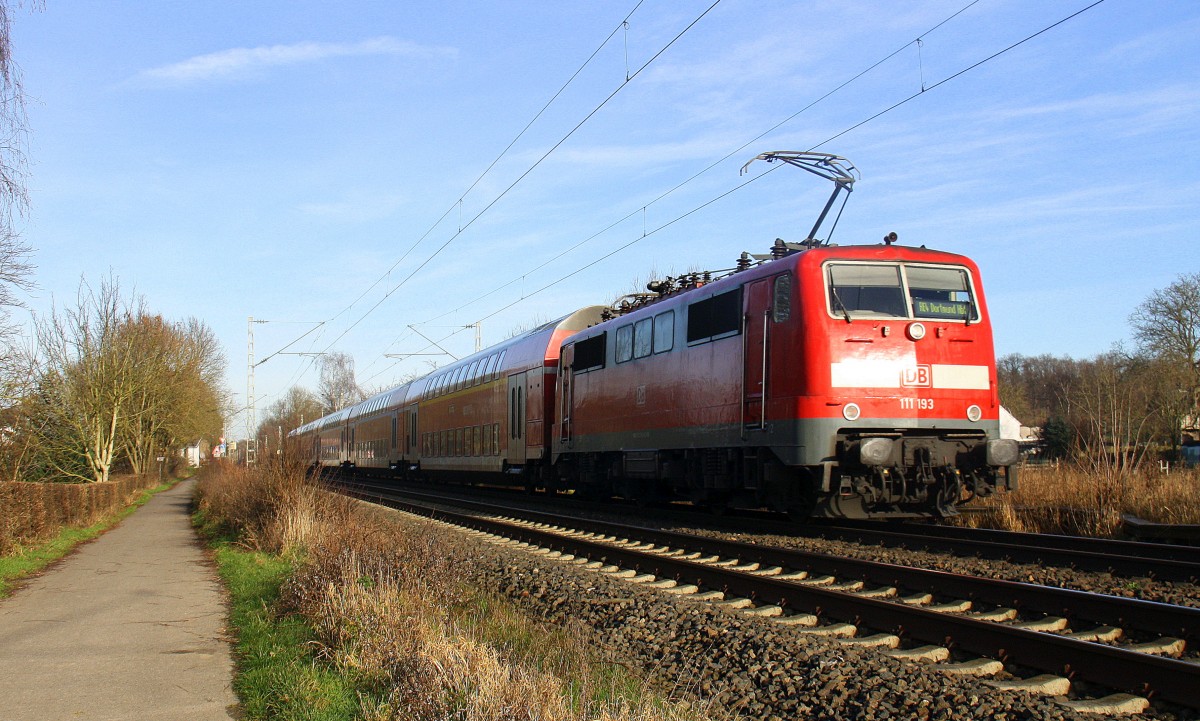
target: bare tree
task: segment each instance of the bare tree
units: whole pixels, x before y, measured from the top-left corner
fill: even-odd
[[[1175,388],[1164,391],[1163,408],[1171,416],[1173,443],[1178,440],[1178,430],[1185,415],[1195,416],[1200,405],[1200,273],[1182,274],[1164,289],[1157,290],[1138,306],[1129,319],[1135,338],[1143,352],[1167,363],[1171,368],[1170,374],[1175,381]]]
[[[1125,472],[1136,470],[1146,457],[1156,424],[1157,413],[1155,391],[1150,381],[1155,374],[1154,365],[1143,358],[1126,356],[1116,351],[1082,363],[1079,378],[1072,385],[1071,394],[1077,401],[1072,411],[1072,418],[1083,459],[1095,472],[1119,486]]]
[[[156,456],[183,440],[190,441],[206,436],[215,439],[221,427],[221,395],[220,375],[225,365],[213,332],[203,322],[193,319],[183,323],[169,323],[161,317],[140,310],[119,329],[120,342],[132,349],[137,358],[136,369],[130,380],[132,390],[123,409],[118,436],[121,452],[135,474],[147,473]]]
[[[136,389],[133,383],[137,361],[135,350],[121,341],[121,328],[134,314],[133,306],[123,298],[116,279],[111,277],[102,282],[98,292],[81,281],[76,306],[60,311],[56,308],[36,323],[37,343],[42,366],[33,400],[39,451],[49,469],[61,475],[87,481],[107,481],[118,451],[118,432],[123,413]]]
[[[268,406],[265,417],[259,425],[256,438],[266,439],[266,446],[269,453],[286,448],[285,440],[289,432],[310,421],[315,420],[326,414],[321,401],[311,390],[298,386],[292,386],[283,396]]]
[[[318,396],[326,414],[353,404],[362,401],[365,397],[355,378],[353,358],[347,354],[339,352],[332,352],[321,355]]]
[[[292,386],[284,395],[269,406],[258,430],[258,437],[279,433],[281,428],[284,435],[307,422],[317,419],[324,415],[324,410],[320,399],[311,391],[300,386]]]
[[[28,126],[19,68],[14,61],[11,44],[11,3],[0,0],[0,404],[6,407],[18,402],[25,382],[30,377],[24,372],[23,359],[28,356],[12,346],[16,328],[11,322],[10,308],[22,306],[18,292],[31,290],[33,266],[30,261],[31,249],[20,240],[14,224],[15,219],[25,215],[29,202],[27,187],[28,167],[26,157]]]

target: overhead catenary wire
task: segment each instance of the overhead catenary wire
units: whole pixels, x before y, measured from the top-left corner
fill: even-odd
[[[645,0],[639,0],[636,4],[587,58],[505,147],[461,194],[457,199],[392,265],[346,307],[330,318],[330,322],[348,311],[372,290],[385,280],[454,210],[458,209],[460,215],[459,232],[464,229],[461,222],[461,211],[463,202],[468,194],[480,183],[507,154],[589,65],[620,30],[628,28],[628,22],[641,6]]]
[[[1055,22],[956,72],[884,109],[844,129],[812,147],[816,149],[885,115],[925,93],[933,90],[1003,55],[1037,37],[1071,20],[1101,4],[1105,0],[1097,0],[1083,8]],[[767,174],[763,173],[699,205],[650,231],[645,231],[638,237],[570,272],[528,293],[523,293],[521,297],[483,316],[478,320],[486,320],[510,308],[523,301],[547,290],[599,263],[666,228],[743,188],[751,182]],[[920,37],[911,41],[820,98],[819,98],[742,146],[661,195],[650,203],[656,202],[677,190],[738,152],[791,120],[806,110],[839,90],[919,40]],[[576,249],[585,242],[596,237],[619,224],[639,212],[644,212],[645,205],[636,210],[568,250],[558,254],[550,261],[538,266],[539,268],[561,257],[570,250]],[[980,1],[974,0],[921,36],[922,38]],[[460,310],[485,297],[489,296],[519,281],[515,279],[486,294],[457,308],[453,312]],[[450,314],[444,313],[425,322],[427,323]],[[421,267],[436,257],[436,253],[424,262]],[[390,369],[384,369],[371,378],[377,377]],[[443,341],[461,331],[457,331],[446,336]],[[400,287],[398,284],[389,294]],[[345,331],[339,338],[344,337]],[[362,317],[355,324],[362,321]]]
[[[349,304],[324,322],[331,323],[352,308],[383,281],[456,209],[460,212],[458,232],[452,237],[451,242],[468,227],[461,222],[461,211],[463,200],[491,171],[547,110],[578,77],[619,32],[625,31],[626,70],[624,83],[572,130],[568,137],[577,130],[633,78],[628,71],[628,33],[629,21],[642,5],[645,0],[639,0],[579,67],[496,157],[459,196],[453,204],[382,274]],[[473,223],[522,180],[567,138],[564,138],[468,223]],[[329,351],[335,344],[393,293],[398,289],[399,285],[386,292],[384,297],[326,347],[321,354]],[[650,64],[720,2],[716,0],[713,4],[676,36],[641,68],[643,69]],[[316,361],[310,361],[293,376],[292,383],[310,369]],[[448,245],[449,240],[417,269],[418,271]],[[304,335],[288,343],[286,348],[304,337]],[[401,285],[414,275],[415,271],[402,281]]]
[[[667,198],[752,145],[865,76],[916,43],[920,43],[922,38],[933,33],[983,0],[972,0],[965,5],[928,29],[917,37],[905,43],[869,66],[812,101],[790,115],[740,145],[712,163],[660,194],[645,204],[614,221],[605,227],[505,283],[452,309],[432,317],[418,324],[422,325],[436,321],[458,312],[520,281],[525,277],[549,265],[604,234],[640,213],[644,216],[647,209]]]
[[[631,212],[580,242],[514,279],[454,309],[430,318],[423,323],[429,323],[461,310],[517,282],[532,272],[545,266],[635,216],[650,205],[664,198],[794,118],[916,42],[980,1],[974,0],[932,28],[832,90],[758,136],[659,196],[649,203]],[[1003,55],[1008,52],[1102,4],[1106,0],[1096,0],[1090,4],[976,62],[963,68],[927,87],[922,83],[921,90],[852,125],[808,149],[815,150],[885,115],[918,97],[943,85]],[[781,167],[777,166],[720,194],[665,223],[637,237],[572,271],[478,318],[476,322],[487,320],[510,308],[563,282],[720,200],[740,190],[750,183]]]
[[[329,348],[356,327],[385,301],[439,255],[481,217],[492,208],[579,130],[637,77],[664,54],[672,46],[715,8],[722,0],[715,1],[620,84],[603,100],[499,194],[461,227],[457,231],[398,283],[386,292],[383,297],[372,306],[331,342]]]

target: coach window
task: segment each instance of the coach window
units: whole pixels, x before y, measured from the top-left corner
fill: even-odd
[[[476,361],[472,363],[468,372],[468,379],[467,386],[473,386],[477,384],[480,361]]]
[[[498,354],[492,354],[486,359],[483,380],[485,382],[489,382],[494,379],[494,376]]]
[[[657,354],[671,350],[673,346],[674,324],[674,310],[659,314],[654,317],[653,332],[653,352]]]
[[[653,318],[647,317],[636,322],[634,326],[634,357],[639,358],[645,357],[651,355],[653,344]]]
[[[775,277],[772,315],[775,322],[782,322],[786,321],[790,318],[791,308],[791,290],[792,286],[790,273],[786,273]]]
[[[615,354],[615,359],[617,363],[627,362],[633,358],[633,325],[626,325],[616,329]]]

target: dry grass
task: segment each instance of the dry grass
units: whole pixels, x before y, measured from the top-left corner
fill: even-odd
[[[623,701],[609,684],[589,641],[562,632],[546,631],[530,621],[517,618],[508,606],[460,584],[449,547],[457,538],[429,523],[403,523],[348,499],[321,493],[297,472],[272,470],[256,476],[241,470],[228,469],[201,480],[201,509],[210,517],[219,516],[243,531],[242,542],[261,550],[294,555],[297,570],[285,584],[282,605],[303,615],[317,631],[319,657],[353,679],[360,692],[361,715],[367,719],[458,719],[462,721],[566,721],[578,719],[698,719],[694,711],[645,696]]]
[[[1200,524],[1200,469],[1173,469],[1166,474],[1156,468],[1139,471],[1092,472],[1064,465],[1023,467],[1020,472],[1018,492],[998,495],[972,504],[986,512],[965,516],[965,523],[1009,530],[1111,537],[1119,536],[1123,515],[1128,514],[1153,522],[1176,524]]]
[[[139,491],[158,485],[158,478],[150,476],[125,476],[109,482],[88,484],[53,482],[37,483],[15,482],[0,482],[0,556],[6,556],[18,551],[21,547],[47,540],[66,527],[88,527],[102,517],[126,506]]]

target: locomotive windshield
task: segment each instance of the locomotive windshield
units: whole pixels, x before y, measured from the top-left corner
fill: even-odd
[[[849,319],[853,317],[885,317],[977,321],[979,317],[967,271],[963,267],[890,263],[832,263],[827,266],[830,313]]]

